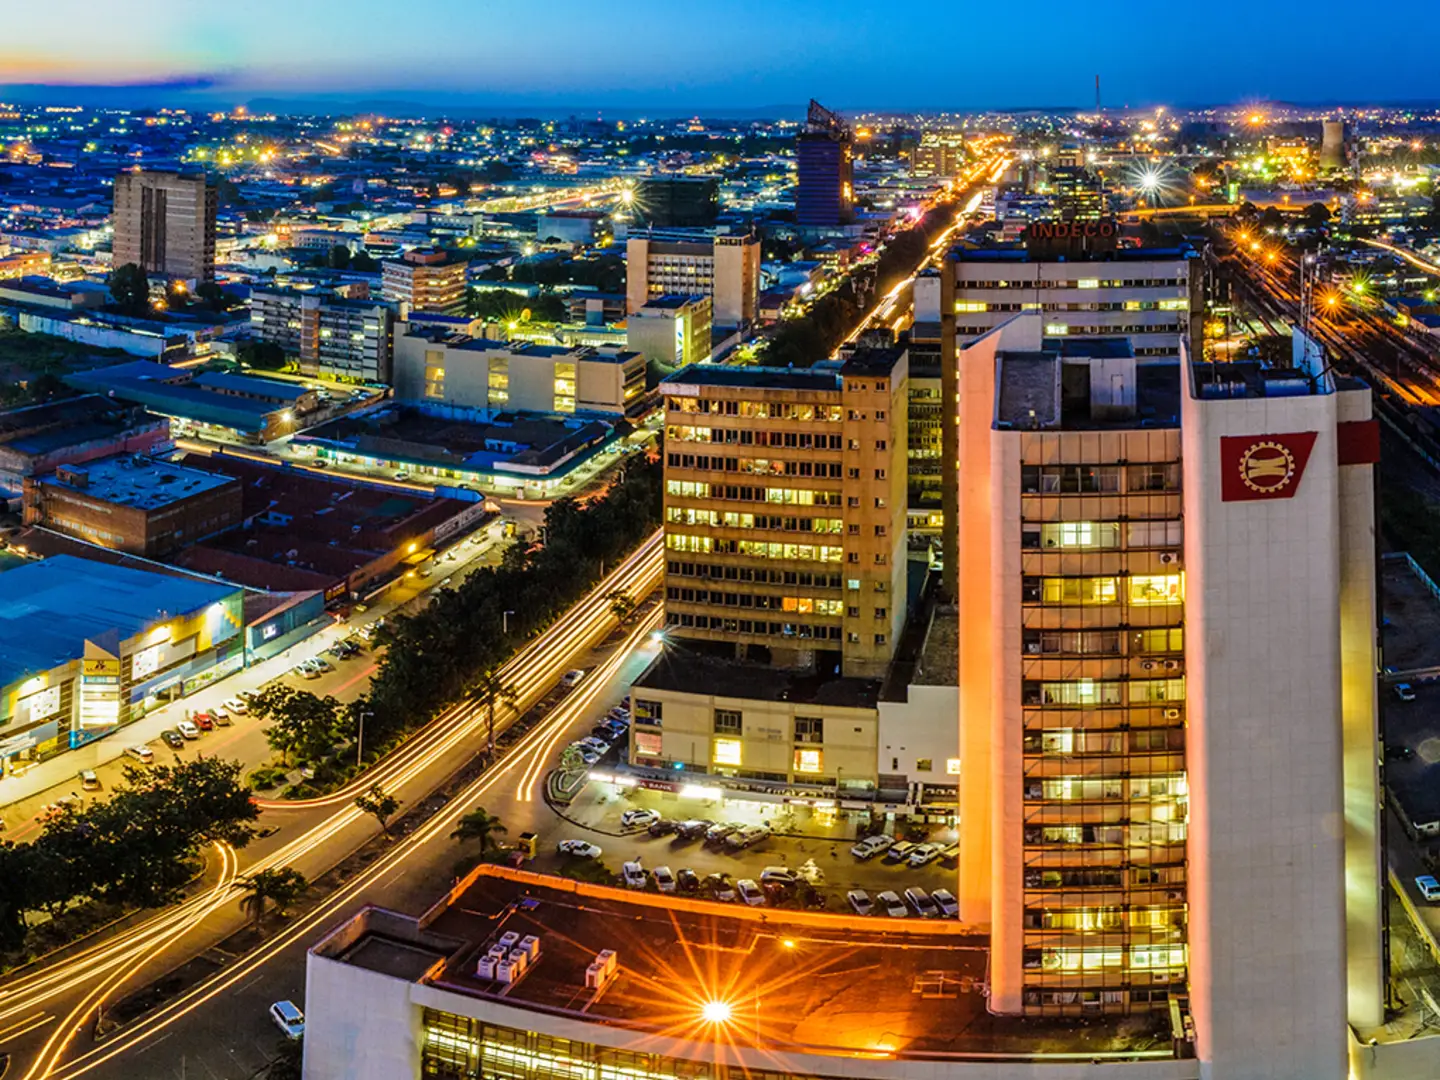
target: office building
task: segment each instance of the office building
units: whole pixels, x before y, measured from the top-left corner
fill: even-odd
[[[260,340],[279,346],[290,357],[300,360],[306,357],[313,359],[318,353],[319,308],[323,300],[322,294],[286,288],[257,288],[252,290],[250,298],[250,320],[252,332]]]
[[[154,701],[176,697],[243,665],[241,588],[60,554],[0,573],[0,613],[6,626],[6,644],[0,655],[0,772],[9,775],[18,763],[37,760],[106,735],[143,713]]]
[[[905,616],[906,431],[907,359],[903,349],[859,351],[841,366],[806,369],[688,367],[660,383],[666,411],[665,505],[667,626],[675,639],[708,642],[739,658],[768,662],[777,667],[837,670],[848,676],[879,678],[885,673]]]
[[[278,345],[297,361],[302,373],[347,381],[389,383],[391,376],[394,324],[394,304],[364,299],[349,299],[327,292],[309,292],[276,288],[251,291],[251,330],[258,339]]]
[[[965,164],[968,156],[962,131],[946,129],[922,132],[918,142],[911,152],[911,172],[917,177],[931,177],[939,179],[948,179],[960,174]]]
[[[711,349],[712,301],[707,297],[672,295],[653,298],[626,320],[627,348],[642,355],[645,359],[667,370],[709,361]]]
[[[1070,166],[1056,165],[1048,169],[1050,193],[1059,218],[1063,221],[1100,221],[1105,215],[1105,195],[1099,178],[1080,164]]]
[[[1046,337],[1092,338],[1121,336],[1129,339],[1138,358],[1176,358],[1182,337],[1201,340],[1203,274],[1194,251],[1186,245],[1170,248],[1114,249],[1115,226],[1107,222],[1090,224],[1090,232],[1109,232],[1109,250],[1103,244],[1087,246],[1084,225],[1077,230],[1062,221],[1031,224],[1024,245],[952,251],[939,278],[917,283],[915,320],[917,336],[938,337],[946,271],[953,286],[956,333],[961,344],[975,339],[1022,312],[1042,312]],[[1056,241],[1048,235],[1057,231],[1066,235]]]
[[[542,414],[603,414],[618,417],[640,403],[645,391],[645,359],[637,352],[610,347],[563,347],[475,338],[441,328],[402,324],[396,339],[394,378],[396,400],[432,409],[446,408],[476,413],[509,411]]]
[[[731,330],[751,325],[755,320],[759,293],[761,244],[754,235],[703,234],[653,231],[627,239],[627,310],[633,314],[655,298],[668,295],[710,296],[714,326]]]
[[[158,558],[242,523],[240,483],[227,477],[135,454],[124,454],[61,467],[51,474],[26,480],[24,490],[24,523],[50,529],[110,549],[150,558]]]
[[[853,150],[851,129],[841,117],[812,100],[809,104],[806,120],[796,138],[797,179],[795,201],[796,224],[803,228],[832,228],[848,223],[853,215]]]
[[[1252,364],[1140,364],[1123,341],[1048,339],[1040,313],[1021,316],[964,348],[959,357],[959,478],[965,528],[959,533],[960,918],[990,931],[989,1006],[992,1012],[1041,1016],[1189,1010],[1204,1077],[1345,1077],[1346,1023],[1375,1024],[1383,1015],[1376,744],[1373,471],[1379,444],[1367,387],[1331,376],[1317,350],[1298,339],[1294,367],[1275,371]]]
[[[215,259],[217,194],[203,173],[183,173],[141,170],[122,172],[115,178],[113,218],[113,267],[136,264],[147,274],[191,283],[213,280]]]
[[[446,252],[434,249],[417,249],[407,252],[398,260],[382,263],[382,295],[385,300],[403,304],[402,315],[409,310],[458,313],[464,309],[466,294],[466,267],[464,262],[452,260]]]
[[[663,228],[686,228],[712,226],[718,217],[720,206],[718,176],[659,175],[641,178],[636,184],[632,201],[635,217],[650,225]]]

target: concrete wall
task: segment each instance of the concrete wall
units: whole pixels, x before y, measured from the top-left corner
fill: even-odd
[[[947,763],[952,759],[960,761],[959,731],[953,719],[959,714],[959,687],[911,685],[905,702],[880,702],[878,709],[878,771],[884,774],[903,775],[908,783],[946,784],[958,782],[958,777],[947,772]],[[932,772],[922,772],[917,769],[917,761],[932,761]]]

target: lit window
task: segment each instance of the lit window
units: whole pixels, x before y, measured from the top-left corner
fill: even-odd
[[[1160,605],[1177,604],[1183,602],[1183,575],[1178,573],[1165,575],[1134,575],[1129,580],[1129,602],[1134,605]]]
[[[1063,336],[1068,335],[1069,331],[1068,325],[1059,323],[1046,324],[1044,332],[1046,336]]]
[[[1077,287],[1081,289],[1095,289],[1100,287],[1100,283],[1098,279],[1080,279],[1077,283]]]
[[[946,772],[950,775],[959,775],[961,770],[961,760],[958,758],[948,758],[946,762]]]
[[[818,749],[804,748],[797,748],[794,752],[794,771],[798,773],[819,774],[822,770],[822,751]]]
[[[740,739],[718,738],[713,741],[712,754],[713,764],[725,766],[741,766],[742,757],[741,750],[742,744]]]

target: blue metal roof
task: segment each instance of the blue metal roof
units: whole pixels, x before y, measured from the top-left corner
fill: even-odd
[[[156,623],[200,610],[236,594],[236,587],[94,561],[70,555],[59,555],[0,573],[0,623],[5,629],[0,639],[0,688],[83,656],[84,641],[115,631],[123,642]]]

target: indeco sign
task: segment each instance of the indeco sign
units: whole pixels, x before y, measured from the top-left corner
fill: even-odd
[[[1114,250],[1119,236],[1119,226],[1113,221],[1100,221],[1037,221],[1027,227],[1024,234],[1025,246],[1029,252],[1055,255],[1085,253]]]

